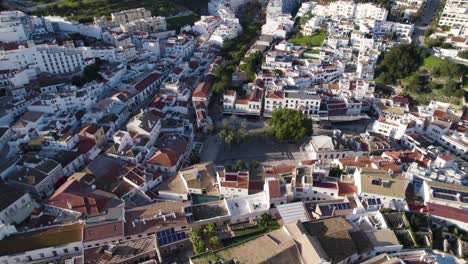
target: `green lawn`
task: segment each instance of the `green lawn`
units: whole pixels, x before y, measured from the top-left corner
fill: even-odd
[[[312,54],[320,54],[320,49],[308,49],[303,53]]]
[[[168,29],[177,29],[188,24],[191,25],[193,25],[195,21],[199,20],[200,17],[199,16],[194,14],[189,14],[191,15],[173,17],[166,20],[168,27]]]
[[[272,219],[268,221],[268,225],[265,227],[256,226],[252,228],[248,228],[241,230],[234,231],[235,236],[231,238],[223,240],[223,246],[226,246],[241,242],[264,233],[270,232],[279,228],[280,228],[280,225],[279,225],[277,220],[273,219]]]
[[[424,65],[424,67],[429,69],[430,70],[445,63],[446,61],[446,60],[436,57],[432,55],[424,59],[423,67]]]
[[[55,15],[64,16],[82,22],[92,22],[94,17],[106,16],[110,17],[111,12],[117,12],[123,10],[142,7],[146,8],[151,11],[153,16],[170,16],[175,15],[182,11],[192,10],[193,12],[198,13],[203,9],[207,3],[207,0],[194,1],[190,0],[143,0],[139,1],[125,0],[59,0],[58,2],[49,6],[35,10],[32,14],[41,16],[50,15]],[[169,26],[176,26],[180,24],[184,25],[194,20],[196,16],[192,15],[192,16],[174,18],[172,22],[168,19]],[[53,1],[51,0],[35,0],[38,1]]]
[[[327,33],[322,31],[310,36],[298,36],[300,35],[292,36],[288,41],[294,44],[297,45],[312,47],[321,47],[325,38],[326,38]]]

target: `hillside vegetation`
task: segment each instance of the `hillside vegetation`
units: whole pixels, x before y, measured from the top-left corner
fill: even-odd
[[[386,85],[399,85],[403,87],[403,93],[409,96],[417,102],[425,104],[434,99],[459,105],[463,104],[463,100],[465,93],[463,86],[463,80],[467,71],[467,67],[434,56],[430,56],[426,50],[413,44],[401,44],[391,48],[391,49],[380,56],[377,64],[375,82]]]
[[[144,7],[151,11],[154,16],[172,16],[184,11],[190,10],[197,14],[204,13],[207,7],[208,0],[144,0],[140,1],[126,0],[59,0],[48,6],[35,10],[32,14],[41,16],[50,15],[56,15],[65,17],[82,22],[92,22],[94,17],[109,16],[113,12],[117,12],[123,10],[135,8]],[[50,0],[36,0],[37,3],[50,2]]]

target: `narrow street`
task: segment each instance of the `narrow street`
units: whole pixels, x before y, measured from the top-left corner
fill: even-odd
[[[416,22],[412,39],[420,46],[424,46],[424,34],[426,30],[429,26],[432,20],[436,14],[438,8],[440,4],[440,0],[428,0],[426,4],[426,6],[420,19]]]

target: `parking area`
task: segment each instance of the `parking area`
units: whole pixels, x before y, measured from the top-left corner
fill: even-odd
[[[248,162],[255,160],[265,164],[273,165],[277,164],[296,164],[304,159],[300,150],[300,143],[289,143],[279,142],[270,137],[263,136],[261,137],[252,137],[240,144],[233,144],[230,146],[226,144],[220,138],[216,137],[208,139],[202,152],[201,157],[202,161],[214,160],[216,164],[220,164],[221,165],[227,162],[234,162],[241,159]]]

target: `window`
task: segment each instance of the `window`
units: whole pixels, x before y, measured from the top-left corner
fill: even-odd
[[[58,256],[57,251],[52,251],[53,256]]]
[[[41,253],[39,254],[40,258],[44,258],[45,257],[44,253]]]
[[[69,252],[70,251],[66,248],[63,250],[65,254],[68,254]]]
[[[79,250],[79,248],[78,247],[74,247],[74,249],[77,253]]]

